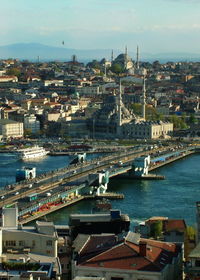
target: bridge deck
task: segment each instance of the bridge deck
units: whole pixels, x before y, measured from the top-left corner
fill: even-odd
[[[124,173],[128,171],[132,168],[131,164],[134,158],[146,155],[156,153],[162,149],[155,149],[150,151],[132,151],[115,155],[103,157],[98,159],[87,162],[86,163],[60,169],[55,172],[53,172],[46,174],[28,182],[26,181],[20,184],[16,184],[14,190],[4,191],[4,194],[9,196],[0,202],[0,207],[15,202],[19,201],[24,198],[33,193],[43,194],[49,191],[53,191],[55,196],[60,196],[63,192],[62,185],[71,183],[72,181],[75,186],[78,180],[83,180],[87,178],[88,174],[97,172],[103,169],[105,170],[109,170],[110,178]],[[59,205],[55,205],[46,211],[42,211],[36,215],[30,216],[20,220],[21,223],[26,223],[34,220],[45,215],[77,202],[83,199],[83,196],[74,197],[71,201],[63,201]],[[181,154],[180,155],[160,163],[152,165],[149,170],[153,170],[196,152],[190,148],[180,149]],[[21,212],[21,215],[26,212],[31,203],[27,203],[27,207],[24,207],[24,212]],[[168,147],[161,150],[167,153],[169,148]],[[119,161],[123,162],[125,166],[119,166]],[[16,190],[18,190],[20,194],[14,195],[11,194],[15,194]],[[33,185],[31,189],[28,188],[31,182]],[[35,204],[39,203],[35,200]],[[76,190],[76,186],[73,190]],[[41,203],[45,203],[44,201]]]

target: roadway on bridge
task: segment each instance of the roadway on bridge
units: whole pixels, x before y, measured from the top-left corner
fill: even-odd
[[[142,155],[151,154],[156,155],[162,152],[169,152],[172,146],[168,147],[157,148],[150,151],[145,148],[141,148],[137,150],[133,150],[123,153],[116,155],[108,156],[85,162],[86,163],[76,165],[69,167],[60,169],[55,172],[50,172],[45,176],[41,176],[35,179],[35,182],[16,185],[16,188],[13,190],[5,191],[0,202],[0,207],[15,202],[20,199],[24,198],[33,193],[46,194],[51,191],[52,194],[60,193],[64,187],[67,187],[70,182],[73,182],[73,185],[78,185],[86,181],[89,173],[95,173],[102,170],[105,171],[107,168],[110,173],[110,177],[115,176],[118,169],[118,173],[123,173],[131,169],[131,163],[134,158]],[[123,161],[126,165],[122,167],[117,165],[119,161]]]

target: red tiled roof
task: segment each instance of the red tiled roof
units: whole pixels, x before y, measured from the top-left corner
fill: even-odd
[[[116,239],[114,234],[112,235],[91,235],[87,242],[84,246],[80,253],[82,255],[94,252],[95,251],[102,250],[102,248],[108,248],[108,246],[110,247],[116,243]]]
[[[80,266],[89,267],[97,267],[114,268],[131,270],[154,271],[162,271],[165,266],[171,262],[173,256],[177,256],[178,249],[176,245],[174,244],[162,242],[146,239],[140,239],[147,243],[146,256],[140,255],[139,249],[139,245],[129,242],[123,242],[122,244],[115,246],[108,250],[84,262],[79,264]]]
[[[170,220],[164,221],[164,230],[168,232],[168,231],[172,231],[174,230],[184,232],[186,229],[186,225],[184,220],[179,219],[175,220],[177,219],[174,219]]]

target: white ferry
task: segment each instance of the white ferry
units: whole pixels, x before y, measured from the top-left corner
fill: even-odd
[[[42,157],[48,154],[49,152],[50,151],[46,151],[43,147],[36,146],[32,146],[34,147],[22,149],[18,150],[17,155],[18,153],[19,158],[24,160],[28,159],[32,159]]]

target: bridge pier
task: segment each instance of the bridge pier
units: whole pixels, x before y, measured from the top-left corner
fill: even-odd
[[[148,175],[150,165],[151,161],[150,159],[150,155],[146,156],[144,156],[136,158],[134,160],[132,164],[132,170],[128,172],[130,173],[128,174],[131,174],[137,177],[142,177]]]
[[[86,153],[77,153],[79,154],[75,154],[73,159],[70,163],[70,164],[83,163],[85,162],[86,158]]]
[[[99,195],[102,194],[106,193],[107,189],[107,187],[109,180],[109,172],[107,171],[100,171],[100,172],[92,174],[89,174],[88,179],[88,188],[89,194]]]

